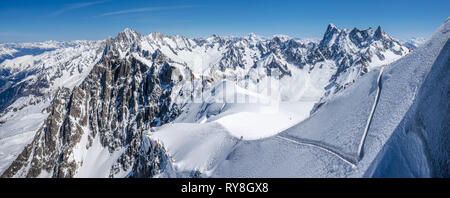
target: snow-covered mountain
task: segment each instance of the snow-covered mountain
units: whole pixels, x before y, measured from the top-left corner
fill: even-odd
[[[75,41],[73,42],[54,42],[36,43],[14,44],[2,44],[7,47],[16,46],[10,49],[16,50],[23,55],[13,59],[7,59],[0,63],[0,72],[1,76],[0,83],[0,99],[1,103],[0,107],[0,111],[2,111],[17,99],[26,96],[38,96],[53,93],[55,88],[62,86],[73,88],[77,83],[77,81],[82,81],[92,67],[93,63],[100,59],[102,42],[90,41]],[[0,50],[3,55],[9,51]],[[30,50],[29,54],[27,50]]]
[[[407,47],[411,50],[413,50],[419,47],[419,46],[427,41],[425,38],[419,37],[414,37],[416,38],[412,38],[408,40],[402,42],[403,45]]]
[[[23,53],[21,56],[11,59],[7,59],[0,63],[0,155],[0,170],[4,170],[17,156],[30,141],[49,113],[47,108],[53,99],[57,90],[61,87],[67,87],[70,89],[79,84],[89,73],[96,61],[98,61],[102,55],[103,41],[74,41],[72,42],[55,42],[12,44],[2,44],[2,46],[14,49]]]
[[[289,116],[287,109],[301,109],[290,103],[279,103],[276,111],[267,111],[274,105],[245,107],[234,104],[217,105],[213,103],[209,105],[198,105],[203,107],[200,111],[213,116],[202,118],[200,122],[184,121],[195,116],[191,114],[179,122],[157,128],[146,134],[152,139],[162,143],[173,160],[173,167],[165,172],[188,173],[208,177],[448,177],[450,173],[448,168],[449,160],[449,104],[448,95],[450,88],[449,70],[450,62],[450,17],[444,23],[425,44],[399,60],[381,68],[377,68],[362,77],[346,89],[339,92],[305,120],[287,127],[275,128],[283,123],[287,123],[296,116]],[[273,130],[272,134],[262,133],[267,128]],[[285,114],[287,119],[280,122],[275,118],[282,118]],[[244,93],[238,89],[238,97]],[[246,93],[252,98],[258,95]],[[252,119],[260,119],[255,124]]]
[[[360,158],[355,150],[370,111],[376,87],[373,82],[381,68],[405,56],[410,50],[380,29],[350,30],[340,29],[330,23],[321,41],[294,39],[280,35],[264,39],[253,34],[240,38],[223,38],[216,36],[203,39],[192,39],[179,36],[166,36],[156,32],[146,35],[127,29],[103,41],[48,42],[44,44],[5,44],[0,47],[0,54],[7,54],[0,64],[0,113],[0,171],[3,177],[166,177],[213,176],[362,176],[369,170],[367,165],[358,165],[371,157]],[[288,165],[294,160],[302,161],[303,165],[298,169]],[[28,47],[42,49],[37,52],[22,51],[23,55],[16,54]],[[301,139],[312,147],[291,145]],[[259,157],[264,163],[259,169],[253,166]],[[385,130],[387,139],[394,131]],[[422,55],[418,47],[413,54]],[[436,54],[426,54],[432,60]],[[297,138],[299,131],[307,131]],[[444,33],[439,39],[449,36]],[[288,156],[289,160],[279,161]],[[447,21],[441,29],[449,25]]]

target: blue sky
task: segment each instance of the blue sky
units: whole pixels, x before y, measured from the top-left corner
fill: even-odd
[[[166,0],[162,1],[146,0],[129,1],[109,0],[78,1],[48,0],[0,0],[0,42],[22,42],[52,40],[75,40],[82,39],[95,40],[104,39],[110,36],[114,36],[120,31],[127,27],[134,29],[144,34],[156,31],[162,32],[167,35],[177,34],[189,37],[205,37],[214,34],[222,36],[242,36],[252,32],[259,35],[268,36],[275,34],[283,34],[298,38],[321,38],[328,24],[333,23],[340,28],[350,29],[354,27],[363,28],[380,26],[387,32],[397,38],[406,39],[413,37],[428,37],[450,14],[450,0],[344,0],[310,0],[306,1],[294,0],[242,0],[238,1],[230,0]]]

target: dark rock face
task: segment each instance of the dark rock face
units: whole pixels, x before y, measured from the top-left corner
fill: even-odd
[[[356,28],[355,28],[349,33],[349,37],[350,39],[356,46],[361,47],[366,47],[371,43],[369,42],[371,38],[369,37],[374,34],[372,29],[371,28],[364,30],[360,30]]]
[[[25,148],[22,152],[7,170],[3,173],[2,177],[12,177],[18,173],[27,177],[38,177],[42,170],[46,170],[47,172],[51,172],[55,169],[53,163],[57,161],[63,162],[64,160],[63,156],[59,156],[55,151],[60,148],[58,144],[59,142],[61,123],[65,121],[64,117],[67,110],[66,108],[71,98],[69,89],[59,89],[56,93],[54,101],[50,108],[50,114],[45,122],[43,127],[40,128],[32,142],[28,145]],[[25,167],[30,169],[28,171],[24,172]],[[39,159],[45,159],[45,161]],[[63,176],[60,173],[59,176]]]
[[[130,173],[127,177],[134,178],[149,178],[161,173],[160,171],[167,168],[171,168],[171,161],[165,153],[166,153],[165,149],[161,145],[156,142],[152,141],[148,141],[148,139],[143,139],[142,144],[139,150],[134,164]]]
[[[92,141],[98,136],[102,146],[108,148],[111,153],[123,148],[125,149],[110,171],[110,178],[121,171],[134,171],[129,176],[137,177],[146,176],[150,177],[157,173],[160,168],[164,167],[168,158],[160,145],[147,139],[143,132],[154,125],[159,125],[170,121],[179,112],[176,106],[170,107],[170,95],[173,84],[171,77],[173,67],[165,61],[163,55],[155,56],[151,65],[147,65],[134,58],[121,59],[112,55],[105,55],[99,63],[95,65],[88,77],[82,83],[71,91],[65,88],[58,91],[51,106],[51,113],[44,125],[37,133],[33,142],[26,147],[22,153],[5,172],[2,177],[10,177],[17,175],[31,177],[38,177],[44,169],[54,177],[72,177],[76,174],[77,168],[83,164],[73,159],[73,148],[79,143],[82,136],[87,135],[89,142],[86,146],[87,149],[92,145]],[[147,147],[142,147],[145,140]]]
[[[341,32],[335,25],[331,24],[329,24],[325,33],[322,40],[319,45],[322,46],[326,46],[330,44],[330,42],[332,42],[334,38],[338,36]]]

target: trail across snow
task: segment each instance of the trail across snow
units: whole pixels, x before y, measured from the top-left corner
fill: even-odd
[[[368,130],[372,121],[373,115],[379,100],[379,96],[382,88],[382,84],[381,80],[384,69],[384,65],[380,70],[379,75],[377,79],[377,89],[375,98],[368,118],[366,124],[366,126],[359,145],[357,154],[358,160],[359,161],[361,160],[364,154],[363,151],[364,144],[367,136]]]
[[[336,156],[340,159],[349,164],[354,168],[356,167],[357,160],[352,156],[345,153],[337,149],[335,149],[320,142],[319,142],[303,139],[291,137],[288,137],[281,135],[277,136],[275,136],[279,139],[302,145],[307,145],[313,147],[318,148],[332,154]]]

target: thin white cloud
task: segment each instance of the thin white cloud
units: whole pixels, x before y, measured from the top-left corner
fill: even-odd
[[[69,11],[86,7],[99,4],[105,3],[108,0],[101,0],[103,1],[86,2],[82,3],[68,4],[63,8],[52,13],[51,16],[57,16],[66,12]]]
[[[166,10],[179,9],[190,8],[199,7],[201,6],[195,5],[184,5],[182,6],[172,6],[154,7],[147,7],[132,9],[128,9],[110,12],[105,13],[98,15],[101,16],[107,16],[124,14],[133,13],[145,12],[154,11]]]

